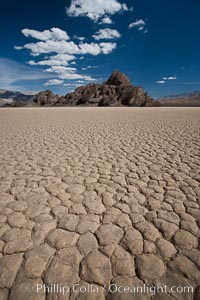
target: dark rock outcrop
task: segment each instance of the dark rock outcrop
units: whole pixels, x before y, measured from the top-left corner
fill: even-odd
[[[71,93],[66,95],[63,104],[77,105],[100,106],[160,106],[158,102],[154,100],[145,93],[141,87],[136,87],[132,86],[127,76],[115,70],[108,80],[101,85],[92,83],[85,86],[78,87],[75,91]]]
[[[57,104],[59,97],[59,96],[54,94],[52,91],[48,90],[44,91],[38,93],[33,101],[36,104],[40,106],[52,106]]]

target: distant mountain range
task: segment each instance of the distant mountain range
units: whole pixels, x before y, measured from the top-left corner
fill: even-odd
[[[33,93],[24,93],[17,91],[12,91],[4,89],[0,89],[0,106],[2,106],[7,103],[20,102],[30,102],[35,98],[35,94]]]
[[[85,86],[78,87],[75,91],[64,96],[59,96],[54,94],[50,91],[43,91],[37,94],[31,93],[24,93],[17,91],[13,91],[2,89],[0,89],[0,107],[4,106],[9,107],[32,106],[78,106],[76,105],[85,106],[156,106],[195,107],[200,106],[200,91],[196,91],[189,93],[184,93],[176,95],[171,95],[160,98],[155,101],[144,92],[142,88],[132,86],[126,75],[115,70],[108,80],[101,85],[92,83]]]
[[[195,107],[200,106],[200,91],[193,91],[195,92],[188,93],[184,93],[176,95],[172,95],[166,96],[160,99],[157,99],[161,105],[162,106],[175,106],[179,107],[183,106],[190,107]]]

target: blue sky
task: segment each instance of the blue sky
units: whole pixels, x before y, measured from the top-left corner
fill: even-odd
[[[0,54],[0,88],[24,91],[40,91],[48,88],[59,94],[65,94],[78,86],[92,82],[104,82],[115,68],[127,74],[133,85],[141,86],[152,96],[156,98],[161,96],[191,91],[200,90],[200,4],[199,0],[118,0],[68,0],[50,1],[42,0],[26,1],[20,0],[15,0],[1,2],[0,35],[1,39]]]

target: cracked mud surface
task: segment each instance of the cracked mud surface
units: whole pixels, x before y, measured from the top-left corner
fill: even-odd
[[[0,300],[87,299],[114,299],[118,300],[143,299],[171,300],[176,299],[199,299],[200,291],[200,271],[199,231],[200,219],[199,207],[200,201],[200,171],[199,144],[200,108],[153,108],[141,109],[133,108],[56,108],[34,109],[0,109],[0,139],[1,143],[0,160]],[[127,293],[108,294],[103,287],[111,283],[120,286],[139,286],[145,284],[176,286],[194,286],[195,295],[178,293],[153,296],[149,294],[131,295]],[[73,293],[72,289],[65,295],[36,292],[37,284],[49,286],[54,283],[65,284],[71,288],[75,282],[83,286],[94,283],[99,289],[99,294],[87,293]]]

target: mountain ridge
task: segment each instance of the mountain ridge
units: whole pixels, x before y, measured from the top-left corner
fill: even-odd
[[[161,105],[162,106],[187,106],[196,107],[200,106],[200,91],[192,91],[194,92],[186,93],[182,93],[182,94],[166,96],[158,99],[157,100]]]
[[[35,95],[36,94],[29,93],[25,93],[17,91],[13,91],[5,89],[0,89],[0,106],[2,106],[6,104],[6,103],[9,104],[17,102],[25,101],[30,102],[34,99]]]

